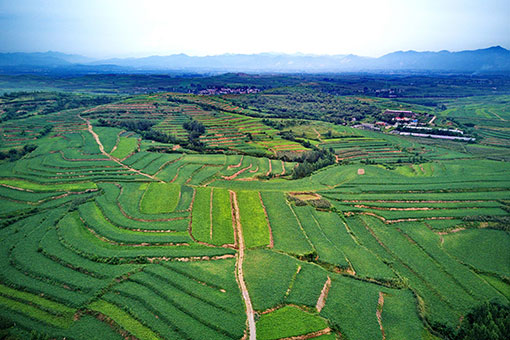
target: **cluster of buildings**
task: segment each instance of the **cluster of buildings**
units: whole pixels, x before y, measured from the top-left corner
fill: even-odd
[[[210,88],[204,89],[199,91],[198,94],[203,95],[214,95],[235,94],[245,94],[256,93],[260,92],[260,90],[256,88],[241,87],[239,88],[217,87],[212,87],[214,88]]]
[[[458,129],[451,129],[431,127],[436,117],[436,116],[429,114],[420,114],[412,111],[404,110],[385,110],[380,118],[381,120],[374,123],[361,123],[353,126],[353,127],[366,130],[379,131],[385,129],[394,128],[391,133],[395,134],[419,137],[466,141],[474,141],[474,138],[464,136],[464,132]]]

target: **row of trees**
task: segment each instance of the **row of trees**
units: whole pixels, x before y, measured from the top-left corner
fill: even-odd
[[[183,126],[189,133],[187,140],[181,140],[172,135],[153,129],[154,122],[147,120],[108,120],[101,118],[97,121],[100,126],[116,127],[135,132],[142,136],[143,139],[151,140],[162,143],[173,144],[179,144],[186,148],[197,151],[204,151],[207,147],[200,141],[199,137],[205,132],[205,128],[203,124],[194,120],[184,123]]]
[[[28,144],[21,148],[12,148],[7,151],[0,151],[0,160],[4,160],[7,159],[10,161],[15,161],[30,153],[36,149],[37,145],[32,144]]]
[[[334,154],[331,150],[323,149],[317,149],[311,151],[303,152],[301,155],[301,163],[296,166],[292,174],[292,178],[295,179],[306,177],[316,170],[336,163],[336,158]]]
[[[5,121],[22,118],[28,115],[36,113],[42,115],[69,109],[94,106],[106,104],[118,99],[113,97],[105,96],[99,96],[79,95],[66,93],[52,92],[16,92],[4,94],[0,97],[3,101],[2,106],[4,113],[0,119],[0,121]]]
[[[98,126],[116,127],[135,132],[141,135],[144,139],[156,141],[162,143],[170,143],[174,144],[178,143],[177,138],[171,135],[163,133],[159,131],[152,129],[154,123],[148,120],[106,120],[101,117],[98,121]]]

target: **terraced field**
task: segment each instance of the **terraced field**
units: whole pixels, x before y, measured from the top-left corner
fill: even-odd
[[[474,307],[488,301],[510,304],[510,238],[508,230],[510,203],[509,163],[390,135],[313,122],[296,129],[297,140],[283,139],[277,130],[263,124],[251,109],[241,109],[223,98],[170,94],[140,96],[98,106],[73,109],[1,123],[3,149],[34,143],[38,147],[16,160],[0,160],[0,243],[0,316],[13,334],[21,338],[123,339],[447,339]],[[141,138],[144,131],[131,131],[123,126],[105,126],[98,119],[123,122],[149,120],[154,130],[185,140],[189,134],[182,124],[193,119],[207,128],[199,140],[211,149],[206,153]],[[339,162],[322,168],[301,179],[290,179],[299,162],[277,156],[284,152],[299,154],[316,147],[332,148]],[[42,136],[38,131],[48,123],[52,130]]]

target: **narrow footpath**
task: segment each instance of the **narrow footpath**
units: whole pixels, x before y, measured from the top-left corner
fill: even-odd
[[[103,145],[100,140],[98,135],[94,132],[91,124],[89,120],[85,118],[80,115],[77,116],[86,122],[88,131],[91,133],[99,147],[101,153],[106,156],[111,160],[115,162],[124,168],[137,173],[143,176],[147,177],[151,179],[160,182],[164,182],[160,180],[151,175],[144,173],[139,170],[130,167],[124,164],[118,159],[112,156],[108,153],[105,150]]]
[[[253,307],[251,301],[244,279],[243,271],[244,251],[245,247],[239,215],[239,211],[236,194],[234,191],[228,190],[231,196],[234,209],[235,222],[237,233],[239,250],[237,254],[236,263],[236,278],[239,286],[241,290],[244,301],[246,306],[246,310],[247,320],[249,332],[249,340],[256,340],[256,328]]]

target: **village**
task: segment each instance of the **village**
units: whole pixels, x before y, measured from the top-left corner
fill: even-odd
[[[440,128],[434,127],[434,123],[436,116],[429,113],[419,113],[408,110],[392,110],[386,109],[383,113],[379,120],[374,123],[368,123],[364,122],[353,126],[355,128],[367,130],[378,131],[389,130],[389,133],[407,136],[453,140],[464,141],[468,142],[475,141],[475,138],[464,136],[464,132],[457,128],[450,129],[446,128]]]

